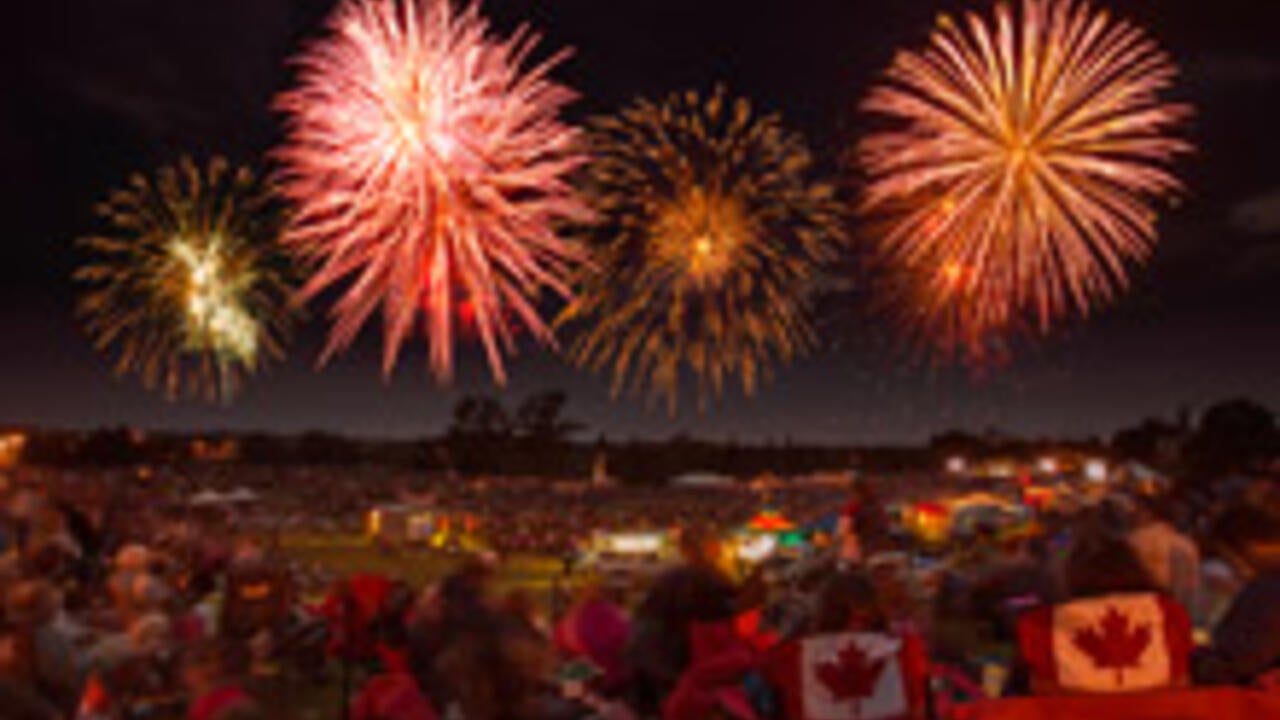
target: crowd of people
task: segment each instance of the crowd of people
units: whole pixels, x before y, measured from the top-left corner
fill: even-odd
[[[496,556],[460,560],[454,571],[423,588],[374,574],[342,578],[320,577],[274,550],[267,536],[237,530],[234,517],[205,517],[156,502],[146,484],[7,482],[0,491],[0,717],[37,720],[141,717],[210,720],[303,716],[299,708],[279,706],[280,676],[288,673],[322,685],[350,684],[343,708],[357,720],[628,718],[962,718],[979,698],[1155,692],[1202,686],[1268,689],[1280,668],[1280,523],[1272,507],[1256,502],[1218,510],[1212,522],[1190,523],[1160,498],[1113,497],[1069,515],[1045,513],[1028,531],[1007,534],[988,526],[926,560],[895,531],[876,494],[861,486],[840,494],[772,492],[774,501],[798,518],[834,508],[841,518],[833,542],[798,559],[741,572],[724,563],[723,530],[757,509],[750,493],[711,494],[611,489],[589,497],[512,490],[450,497],[489,517],[511,517],[510,532],[495,543],[514,551],[548,551],[591,528],[610,525],[678,527],[679,560],[655,575],[618,584],[583,567],[558,580],[573,598],[551,610],[526,588],[504,584]]]

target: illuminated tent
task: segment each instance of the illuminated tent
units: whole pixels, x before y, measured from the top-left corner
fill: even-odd
[[[187,503],[194,507],[211,507],[225,505],[228,497],[212,490],[205,490],[192,496]]]
[[[677,487],[696,488],[724,488],[734,486],[735,480],[730,476],[704,472],[695,472],[681,475],[671,479],[670,484]]]
[[[746,529],[756,532],[784,533],[796,530],[796,525],[779,512],[774,510],[764,510],[747,523]]]
[[[775,538],[778,546],[789,548],[804,546],[804,533],[796,524],[776,510],[768,509],[762,511],[753,518],[740,531],[747,535],[768,536]]]
[[[260,498],[258,494],[249,488],[241,486],[237,488],[225,496],[226,502],[234,504],[250,504],[258,502]]]

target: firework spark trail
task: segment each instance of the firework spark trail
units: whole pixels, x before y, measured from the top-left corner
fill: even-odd
[[[86,286],[76,308],[98,350],[114,357],[116,374],[137,373],[148,388],[161,388],[171,399],[183,394],[227,401],[236,393],[246,376],[283,355],[283,341],[290,327],[290,264],[277,245],[277,224],[269,207],[270,198],[247,168],[231,170],[224,159],[214,159],[205,170],[186,157],[175,167],[161,168],[153,180],[139,174],[132,177],[127,188],[115,191],[97,209],[108,227],[103,233],[78,241],[89,257],[74,277]]]
[[[857,150],[869,179],[862,209],[885,223],[880,247],[891,263],[916,280],[915,306],[922,323],[936,326],[949,343],[977,352],[986,337],[1028,319],[1043,331],[1062,318],[1109,303],[1127,287],[1130,268],[1146,261],[1158,239],[1153,201],[1179,193],[1181,185],[1168,166],[1191,145],[1172,134],[1191,112],[1186,106],[1164,102],[1160,96],[1174,81],[1177,69],[1140,28],[1076,0],[1023,0],[1020,13],[998,4],[993,23],[969,14],[962,23],[943,16],[926,50],[902,52],[864,103],[865,111],[889,119],[894,127],[867,137]]]
[[[589,228],[595,249],[593,268],[584,275],[579,299],[567,307],[560,321],[580,329],[570,351],[573,361],[597,371],[611,365],[614,393],[648,391],[651,400],[665,394],[670,410],[676,409],[681,374],[690,370],[697,381],[701,405],[710,393],[719,396],[727,379],[736,375],[749,395],[778,362],[787,362],[815,343],[808,316],[810,293],[818,268],[832,257],[843,232],[841,208],[830,185],[812,181],[812,159],[801,136],[784,130],[777,116],[756,117],[745,100],[732,100],[721,89],[705,99],[691,92],[658,103],[642,100],[594,123],[590,144],[595,156],[585,184],[597,222]]]
[[[576,131],[557,118],[574,93],[548,79],[549,73],[566,55],[562,52],[523,71],[538,39],[523,28],[506,40],[494,40],[476,6],[456,12],[447,0],[347,0],[330,19],[330,34],[301,55],[299,85],[281,96],[277,105],[287,116],[288,138],[276,155],[282,165],[281,186],[297,211],[284,239],[315,270],[301,293],[307,299],[332,286],[346,284],[332,312],[334,322],[323,360],[348,346],[379,305],[384,315],[384,373],[392,371],[400,351],[419,323],[429,338],[431,367],[439,380],[451,379],[458,306],[467,305],[497,381],[505,382],[504,353],[515,350],[511,322],[519,322],[542,344],[555,343],[535,304],[543,290],[570,297],[569,277],[581,262],[581,249],[556,233],[559,222],[584,220],[583,206],[566,179],[583,161]]]

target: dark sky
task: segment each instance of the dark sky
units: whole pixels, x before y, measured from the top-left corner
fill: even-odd
[[[673,419],[633,401],[610,402],[605,380],[581,373],[530,347],[515,364],[508,398],[558,386],[571,392],[574,414],[614,435],[689,432],[716,437],[791,437],[830,441],[911,441],[946,427],[999,427],[1025,433],[1107,434],[1122,422],[1244,394],[1280,408],[1280,5],[1273,0],[1113,0],[1105,4],[1147,26],[1185,69],[1178,92],[1198,107],[1190,133],[1200,151],[1179,166],[1191,189],[1186,202],[1163,218],[1161,247],[1132,292],[1115,307],[1022,350],[1010,365],[982,374],[936,366],[902,350],[891,324],[869,317],[864,296],[829,297],[822,310],[828,349],[787,369],[753,401],[733,396],[705,416],[687,411]],[[357,349],[319,373],[313,367],[323,329],[318,310],[284,365],[259,378],[231,408],[171,403],[145,392],[133,379],[113,380],[72,319],[73,238],[93,228],[92,203],[131,172],[171,161],[184,152],[255,162],[279,137],[269,99],[290,81],[285,61],[302,40],[317,33],[331,0],[42,0],[20,3],[0,50],[0,185],[5,221],[0,250],[0,422],[74,426],[123,423],[156,428],[334,429],[366,434],[418,435],[440,429],[460,391],[490,388],[480,357],[464,350],[459,387],[443,391],[429,380],[422,350],[404,355],[390,384],[379,376],[377,332],[365,332]],[[499,32],[508,33],[525,19],[543,32],[546,50],[568,45],[578,50],[558,76],[583,92],[574,119],[613,108],[633,97],[725,83],[806,133],[832,172],[859,125],[853,106],[899,45],[919,46],[939,11],[967,6],[950,0],[796,0],[766,3],[740,0],[490,0],[484,5]],[[989,0],[973,0],[968,5],[986,12]]]

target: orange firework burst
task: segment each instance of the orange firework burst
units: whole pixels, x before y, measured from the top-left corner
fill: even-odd
[[[892,127],[865,139],[857,152],[869,179],[862,209],[882,221],[881,248],[886,258],[913,286],[914,315],[950,346],[977,354],[991,336],[1029,319],[1043,331],[1062,318],[1108,303],[1127,287],[1129,270],[1149,258],[1157,237],[1153,202],[1182,188],[1169,169],[1172,159],[1192,148],[1171,133],[1191,111],[1160,99],[1178,72],[1170,60],[1141,29],[1075,0],[1023,0],[1020,13],[1005,4],[997,6],[992,24],[971,14],[961,23],[944,15],[925,50],[900,53],[863,105],[867,112],[887,118]]]
[[[773,368],[807,352],[817,341],[809,319],[817,277],[844,238],[842,208],[832,185],[815,179],[813,159],[802,136],[786,129],[777,115],[756,115],[748,102],[718,90],[706,97],[690,92],[671,96],[661,102],[639,100],[616,115],[596,119],[590,139],[594,156],[585,185],[595,221],[590,228],[595,260],[560,320],[581,328],[571,348],[571,359],[594,370],[612,369],[614,393],[648,391],[652,400],[663,394],[674,412],[682,376],[690,373],[697,382],[699,403],[721,394],[726,382],[739,378],[744,392],[750,395]]]
[[[384,373],[393,368],[401,348],[419,324],[429,338],[433,371],[442,380],[451,378],[456,317],[466,312],[485,348],[496,380],[505,381],[503,355],[514,347],[514,322],[545,344],[553,340],[535,305],[544,289],[568,298],[568,277],[581,259],[577,245],[560,238],[554,227],[562,220],[581,220],[584,209],[566,178],[582,161],[575,130],[559,121],[559,113],[574,95],[547,77],[563,54],[524,70],[537,38],[522,29],[506,41],[492,38],[475,5],[459,13],[445,0],[347,0],[330,21],[331,34],[302,55],[299,86],[283,95],[278,105],[288,116],[288,138],[280,153],[282,190],[296,208],[284,240],[316,269],[302,292],[307,299],[336,284],[348,283],[337,305],[325,358],[350,344],[370,316],[381,306],[384,322]]]

